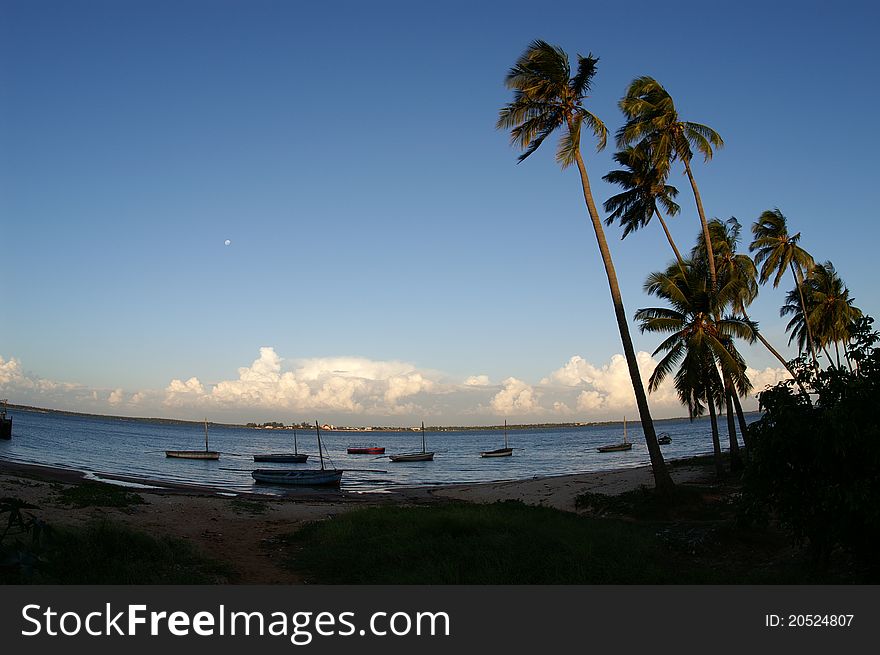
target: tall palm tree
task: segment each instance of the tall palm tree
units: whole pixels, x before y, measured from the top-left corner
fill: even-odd
[[[723,401],[725,385],[722,377],[728,380],[736,393],[745,394],[752,387],[745,372],[745,362],[733,344],[734,337],[754,340],[754,326],[750,321],[735,315],[721,316],[723,308],[729,306],[736,291],[734,285],[726,285],[716,290],[711,288],[706,277],[695,262],[689,262],[687,277],[682,277],[676,267],[670,267],[664,272],[650,274],[645,284],[645,291],[667,301],[671,307],[657,307],[637,310],[635,317],[642,332],[655,332],[669,335],[657,348],[653,354],[665,353],[649,379],[649,390],[654,391],[674,368],[680,364],[675,382],[679,397],[686,401],[692,418],[701,411],[704,403],[709,409],[713,424],[713,443],[716,447],[716,455],[720,458],[715,411]],[[735,434],[730,447],[735,448]],[[720,468],[720,459],[716,459],[716,467]]]
[[[626,237],[632,232],[646,226],[655,215],[658,219],[683,274],[683,259],[672,237],[657,204],[662,205],[667,215],[672,216],[679,214],[680,207],[674,200],[679,191],[673,186],[666,184],[664,178],[648,156],[638,149],[629,146],[614,154],[614,160],[624,168],[612,171],[603,176],[603,180],[622,187],[624,191],[609,198],[604,204],[604,208],[609,214],[605,224],[611,226],[616,219],[624,229],[622,239]]]
[[[813,257],[799,246],[800,234],[790,235],[788,231],[787,220],[778,208],[763,212],[752,226],[753,240],[749,247],[750,252],[755,252],[754,258],[756,265],[761,265],[759,281],[764,284],[773,276],[773,287],[777,288],[786,271],[791,271],[799,296],[802,310],[806,314],[806,307],[801,290],[805,272],[809,272],[814,265]],[[814,364],[818,363],[816,349],[809,322],[805,322],[807,340]]]
[[[626,122],[618,131],[616,136],[619,147],[635,144],[637,148],[648,154],[664,179],[668,176],[672,163],[679,159],[683,164],[693,192],[703,232],[710,254],[708,260],[712,285],[717,287],[717,282],[712,245],[702,201],[691,167],[694,149],[702,153],[705,161],[711,160],[715,149],[723,148],[724,142],[720,135],[711,128],[703,124],[681,120],[675,107],[673,99],[663,86],[652,77],[642,76],[632,81],[619,105],[626,118]]]
[[[791,332],[791,340],[797,339],[799,347],[803,350],[805,346],[807,333],[812,333],[817,347],[823,349],[830,362],[832,361],[827,349],[832,343],[835,349],[837,366],[841,366],[839,350],[839,344],[843,343],[845,349],[850,337],[850,329],[854,322],[862,316],[862,311],[853,304],[854,300],[831,262],[826,261],[813,267],[797,290],[790,291],[787,295],[787,302],[781,310],[781,316],[792,315],[786,329]],[[806,313],[801,309],[806,306]]]
[[[563,131],[555,157],[563,169],[575,163],[579,171],[584,198],[594,231],[607,276],[623,348],[652,465],[656,488],[661,493],[671,492],[673,485],[659,446],[640,375],[617,277],[600,218],[593,199],[588,175],[580,150],[581,129],[586,126],[598,140],[598,149],[604,148],[607,138],[607,129],[602,121],[583,106],[597,70],[597,57],[578,55],[577,68],[572,77],[568,55],[560,48],[536,39],[523,53],[508,73],[505,84],[514,92],[514,100],[500,109],[497,125],[499,129],[510,130],[511,141],[523,150],[518,159],[520,163],[537,150],[546,138],[557,130]]]

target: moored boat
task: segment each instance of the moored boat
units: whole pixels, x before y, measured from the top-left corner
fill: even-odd
[[[196,451],[190,450],[165,450],[166,458],[194,459],[195,460],[218,460],[220,457],[220,452],[216,451],[212,451],[208,449],[208,433],[207,420],[206,418],[204,423],[205,431],[205,449]]]
[[[671,436],[667,433],[664,432],[657,436],[657,441],[659,445],[669,445],[672,441]]]
[[[624,429],[623,442],[616,444],[605,445],[597,448],[598,452],[606,453],[611,452],[627,451],[632,449],[632,443],[628,442],[627,438],[626,417],[624,417],[623,424]]]
[[[252,472],[252,477],[258,482],[277,484],[303,486],[340,486],[343,470],[328,470],[285,470],[257,469]]]
[[[255,469],[251,474],[256,482],[294,486],[311,487],[340,487],[342,475],[344,471],[340,469],[326,469],[324,465],[323,451],[320,436],[320,429],[316,420],[316,431],[319,451],[320,469]]]
[[[435,453],[433,452],[426,451],[426,443],[424,422],[423,421],[421,426],[422,438],[422,443],[423,447],[421,452],[395,454],[389,456],[390,460],[394,462],[432,461]]]
[[[512,448],[508,447],[507,422],[505,419],[504,430],[504,447],[490,451],[485,451],[480,453],[481,458],[488,458],[512,456]]]
[[[375,444],[356,444],[347,447],[347,454],[385,454],[385,447],[378,446]]]
[[[254,462],[279,463],[305,463],[310,455],[298,453],[297,438],[296,430],[294,427],[294,453],[280,453],[258,454],[253,456]]]

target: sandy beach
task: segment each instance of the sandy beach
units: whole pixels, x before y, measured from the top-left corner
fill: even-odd
[[[234,572],[229,582],[248,584],[289,584],[302,582],[299,576],[281,566],[282,545],[279,539],[308,522],[329,519],[341,513],[368,506],[433,504],[456,501],[479,503],[513,500],[575,512],[575,497],[587,491],[612,495],[653,484],[650,466],[512,481],[407,488],[388,493],[360,493],[330,492],[284,497],[257,493],[232,495],[219,489],[170,484],[121,476],[101,477],[101,481],[122,483],[142,497],[145,503],[121,508],[91,507],[76,508],[64,503],[59,494],[60,490],[88,482],[90,477],[79,471],[0,461],[0,497],[16,497],[38,507],[34,512],[51,525],[78,525],[101,519],[111,519],[156,536],[167,535],[185,539],[204,552],[229,564]],[[679,483],[711,481],[712,470],[697,463],[681,462],[672,467],[673,478]]]

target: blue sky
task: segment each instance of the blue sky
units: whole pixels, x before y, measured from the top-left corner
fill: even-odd
[[[549,146],[519,166],[504,134],[493,129],[498,110],[509,98],[503,74],[532,39],[601,57],[590,108],[614,131],[622,122],[616,103],[633,77],[652,74],[673,94],[682,117],[712,125],[727,142],[711,163],[694,165],[707,213],[750,225],[761,211],[778,205],[817,260],[832,259],[862,309],[875,315],[878,304],[870,252],[878,237],[876,202],[878,134],[864,128],[878,106],[876,9],[864,3],[663,3],[576,3],[551,11],[534,11],[535,3],[306,3],[267,1],[0,2],[0,212],[4,290],[0,329],[0,392],[22,401],[133,414],[200,415],[214,387],[226,380],[230,395],[213,409],[230,417],[289,416],[320,410],[341,423],[388,414],[412,420],[425,413],[451,421],[485,422],[502,415],[553,417],[557,401],[581,421],[619,413],[626,405],[595,377],[553,392],[545,381],[577,357],[612,378],[614,354],[621,352],[607,287],[575,171],[559,171]],[[654,303],[640,291],[645,275],[670,259],[657,225],[619,241],[620,228],[607,229],[628,312]],[[765,288],[750,314],[780,349],[788,342],[778,311],[786,289]],[[692,244],[698,221],[686,181],[676,173],[683,212],[670,223],[681,247]],[[600,178],[612,168],[613,147],[597,154],[587,140],[582,144],[597,201],[615,193]],[[192,400],[167,402],[171,380],[201,384]],[[760,371],[778,364],[759,347],[745,349],[750,366]],[[292,383],[313,385],[290,396],[278,388],[289,371]],[[653,351],[657,339],[634,332],[637,350]],[[577,405],[581,392],[604,394],[604,403]],[[479,394],[458,385],[480,375]],[[523,402],[491,404],[507,391]],[[405,381],[399,396],[387,376]],[[671,401],[659,413],[681,414]],[[365,373],[353,384],[354,361]]]

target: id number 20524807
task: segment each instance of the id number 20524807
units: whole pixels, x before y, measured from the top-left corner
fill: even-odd
[[[854,618],[854,614],[790,614],[786,615],[770,614],[765,614],[765,627],[851,627]]]

